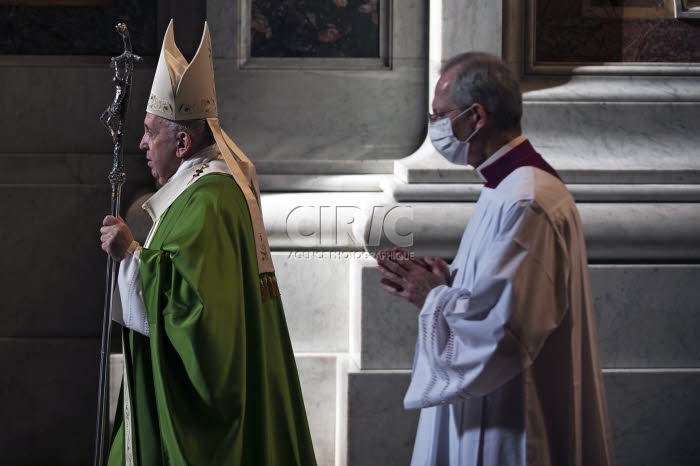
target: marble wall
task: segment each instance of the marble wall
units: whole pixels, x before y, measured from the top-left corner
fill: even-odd
[[[387,22],[380,21],[380,55],[374,58],[312,57],[304,58],[251,56],[251,12],[246,1],[207,0],[207,13],[211,28],[216,70],[220,118],[223,126],[249,156],[256,162],[261,173],[290,174],[346,174],[391,173],[394,160],[413,152],[421,143],[425,134],[424,116],[427,111],[426,64],[427,44],[427,2],[412,0],[376,3],[386,14]],[[349,8],[374,2],[347,2]],[[295,186],[289,182],[286,190],[295,190]],[[368,106],[364,102],[378,102]]]
[[[205,14],[212,27],[222,124],[258,164],[264,211],[320,465],[357,466],[408,464],[418,413],[402,410],[401,401],[409,379],[415,331],[414,309],[382,292],[361,237],[368,224],[355,225],[353,243],[321,242],[302,247],[290,238],[287,219],[294,208],[356,207],[367,215],[375,207],[409,207],[415,252],[451,258],[480,191],[474,171],[445,163],[425,141],[425,116],[440,60],[469,48],[500,54],[521,71],[527,63],[520,49],[526,29],[523,1],[507,0],[389,2],[392,28],[388,61],[364,62],[360,68],[330,62],[313,64],[256,62],[241,51],[246,41],[237,33],[246,2],[159,0],[156,13],[159,36],[172,15],[186,56],[197,43]],[[693,332],[698,323],[700,244],[700,135],[695,126],[700,100],[697,66],[692,63],[580,67],[563,76],[526,75],[524,128],[534,145],[557,167],[579,203],[589,253],[601,347],[618,465],[694,465],[699,459],[696,392],[700,389],[700,348]],[[0,127],[0,254],[4,259],[0,324],[0,414],[6,421],[0,429],[0,463],[19,465],[86,465],[92,455],[98,350],[105,262],[96,233],[108,208],[106,176],[111,164],[111,139],[97,120],[113,93],[107,57],[49,56],[2,56],[0,68],[0,108],[13,110]],[[126,147],[129,178],[124,195],[125,209],[153,188],[137,146],[155,58],[149,57],[137,70]],[[385,235],[369,251],[390,243]]]
[[[431,62],[435,60],[433,44],[449,37],[438,57],[451,56],[455,42],[468,49],[492,37],[489,50],[500,54],[524,75],[524,131],[543,154],[559,171],[579,203],[589,255],[602,358],[618,465],[695,464],[700,457],[694,393],[700,382],[700,355],[692,332],[699,315],[695,286],[699,260],[700,207],[697,148],[700,140],[691,123],[700,103],[697,65],[660,64],[533,68],[532,56],[521,48],[529,32],[523,2],[504,1],[501,10],[492,3],[475,2],[462,6],[454,2],[438,2],[443,9],[442,34],[431,35]],[[347,464],[407,464],[413,437],[397,419],[416,425],[399,404],[409,381],[416,322],[405,315],[416,311],[403,302],[386,296],[377,284],[372,261],[352,265],[351,271],[358,297],[351,302],[351,361],[347,372],[357,397],[348,388]],[[396,203],[413,206],[419,220],[414,226],[417,252],[451,256],[462,226],[478,193],[472,171],[442,163],[428,145],[395,165],[395,178],[380,184]],[[503,17],[503,42],[485,22],[462,33],[463,15],[481,10]],[[675,53],[668,53],[659,45],[657,58],[670,62],[693,42],[683,42],[684,34],[669,34],[666,43],[680,41]],[[391,457],[369,448],[384,441],[394,451]],[[362,433],[370,422],[378,426],[384,438]],[[381,383],[383,393],[372,391]],[[565,76],[542,75],[566,72]]]

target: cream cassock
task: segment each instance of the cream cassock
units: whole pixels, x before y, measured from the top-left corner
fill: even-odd
[[[440,286],[431,291],[419,315],[419,331],[411,383],[404,400],[405,408],[422,408],[411,466],[447,465],[528,466],[570,465],[605,466],[614,464],[607,410],[597,346],[597,335],[588,278],[586,250],[580,219],[572,197],[554,171],[543,161],[524,137],[519,137],[488,159],[480,172],[487,182],[465,231],[451,270],[457,270],[452,287]]]

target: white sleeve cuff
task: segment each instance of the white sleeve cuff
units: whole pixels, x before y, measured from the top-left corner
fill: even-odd
[[[113,312],[113,319],[121,324],[125,327],[147,336],[151,336],[145,307],[143,300],[140,278],[139,266],[139,262],[141,247],[138,242],[133,240],[127,251],[127,254],[120,264],[118,278],[118,293]]]

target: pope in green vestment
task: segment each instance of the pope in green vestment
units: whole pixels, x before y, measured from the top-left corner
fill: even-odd
[[[122,219],[107,215],[101,229],[102,249],[121,264],[112,318],[123,324],[124,375],[107,465],[113,466],[312,466],[316,464],[297,372],[260,209],[260,194],[253,164],[220,127],[215,92],[211,39],[206,22],[199,48],[189,64],[176,46],[172,20],[166,32],[144,118],[144,135],[140,143],[153,177],[164,186],[143,205],[156,224],[143,248],[138,244]]]
[[[142,466],[173,465],[226,465],[305,466],[316,465],[294,358],[280,297],[260,286],[274,280],[274,274],[259,275],[254,232],[246,199],[233,177],[226,173],[212,172],[196,176],[160,216],[150,242],[140,250],[138,269],[150,337],[126,328],[123,333],[125,375],[112,437],[108,466],[131,464]],[[190,175],[182,172],[174,178]]]

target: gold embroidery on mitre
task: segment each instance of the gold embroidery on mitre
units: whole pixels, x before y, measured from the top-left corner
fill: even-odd
[[[154,94],[151,94],[148,101],[147,110],[151,110],[155,112],[162,113],[166,113],[172,116],[174,113],[174,109],[167,100],[159,97]]]
[[[217,104],[215,98],[202,98],[199,102],[191,103],[181,103],[178,108],[178,112],[180,116],[193,115],[198,115],[204,113],[208,114],[212,113],[216,113],[217,109]]]

